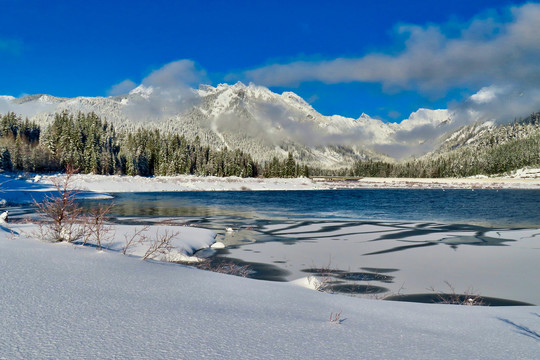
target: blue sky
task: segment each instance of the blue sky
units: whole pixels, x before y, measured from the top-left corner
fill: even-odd
[[[186,76],[178,81],[195,87],[201,82],[216,85],[222,82],[250,81],[270,87],[274,92],[294,91],[312,104],[315,109],[326,115],[338,114],[356,118],[363,113],[389,121],[399,121],[420,107],[431,108],[462,107],[473,94],[484,88],[484,100],[515,93],[522,97],[516,106],[524,102],[523,94],[536,96],[539,72],[534,62],[540,52],[539,37],[540,5],[521,1],[387,1],[197,1],[54,1],[0,0],[0,94],[17,96],[39,93],[68,97],[83,96],[104,96],[128,90],[168,64],[188,59],[193,65],[190,73],[182,72],[173,76]]]

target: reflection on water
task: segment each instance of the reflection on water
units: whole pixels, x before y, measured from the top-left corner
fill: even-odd
[[[497,227],[504,226],[537,226],[540,222],[540,212],[537,205],[540,201],[540,190],[477,190],[473,191],[460,189],[442,191],[437,189],[357,189],[355,190],[297,191],[240,191],[200,192],[118,193],[112,201],[116,204],[116,213],[121,215],[172,216],[233,216],[259,219],[299,219],[398,220],[445,223],[480,224]]]

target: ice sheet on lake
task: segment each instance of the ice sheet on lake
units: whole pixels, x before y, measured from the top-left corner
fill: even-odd
[[[257,229],[266,241],[237,245],[228,250],[226,257],[240,259],[247,262],[269,264],[287,270],[286,281],[306,277],[305,269],[324,268],[352,272],[362,271],[366,268],[379,269],[400,269],[394,273],[392,282],[383,284],[389,293],[421,293],[430,288],[445,290],[445,282],[450,283],[458,291],[474,290],[483,295],[523,301],[540,305],[540,285],[537,280],[539,268],[538,257],[540,253],[540,229],[491,229],[478,226],[425,223],[387,222],[316,221],[312,222],[299,221],[296,225],[289,221],[281,225],[275,224]],[[370,284],[379,285],[376,280]]]

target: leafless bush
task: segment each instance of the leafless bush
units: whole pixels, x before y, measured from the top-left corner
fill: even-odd
[[[239,265],[232,262],[221,262],[223,261],[215,262],[209,259],[205,259],[195,265],[197,268],[214,272],[226,274],[243,277],[248,277],[251,272],[251,268],[247,265]]]
[[[484,302],[481,296],[471,289],[466,290],[463,294],[456,293],[454,286],[447,281],[443,281],[448,287],[450,291],[449,293],[435,291],[434,287],[429,289],[437,293],[438,303],[447,304],[461,305],[474,306],[483,306]]]
[[[340,324],[342,323],[344,319],[341,319],[342,310],[340,310],[340,311],[334,314],[335,313],[331,312],[330,317],[329,319],[330,323],[336,324]]]
[[[145,226],[140,229],[135,228],[132,235],[131,236],[127,234],[124,235],[124,245],[121,250],[123,255],[127,254],[128,250],[135,245],[144,243],[147,239],[147,236],[142,233],[146,232],[149,228],[148,226]]]
[[[163,234],[159,234],[159,230],[157,230],[155,238],[151,240],[150,246],[147,250],[143,256],[143,260],[154,257],[160,254],[167,255],[175,248],[172,244],[173,238],[177,236],[179,232],[170,233],[166,229]]]
[[[329,283],[330,281],[330,276],[318,276],[310,275],[307,277],[309,285],[312,285],[315,290],[322,292],[332,293],[333,292]]]
[[[81,227],[78,221],[83,209],[76,203],[75,198],[77,192],[72,186],[72,178],[76,171],[71,166],[67,166],[65,176],[61,179],[57,178],[52,180],[56,193],[52,195],[47,195],[41,203],[35,202],[40,212],[44,214],[47,221],[43,224],[45,228],[42,234],[51,237],[53,241],[64,241],[71,242],[79,238],[82,234]]]
[[[109,214],[113,205],[112,203],[107,205],[99,204],[97,208],[90,211],[83,228],[84,239],[83,244],[85,244],[90,241],[94,241],[98,249],[101,250],[103,243],[111,239],[113,235],[112,233],[113,227],[107,224],[109,218]]]
[[[310,274],[307,278],[309,284],[313,286],[315,290],[322,292],[333,293],[331,283],[332,278],[337,270],[331,266],[331,258],[325,267],[318,268],[313,265],[313,269],[316,269],[318,275]]]

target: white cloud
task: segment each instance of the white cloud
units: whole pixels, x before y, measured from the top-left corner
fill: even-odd
[[[368,82],[381,83],[387,89],[411,89],[426,93],[443,92],[455,87],[481,87],[493,83],[513,83],[538,84],[540,80],[540,38],[540,4],[528,4],[511,8],[498,17],[477,17],[467,24],[444,24],[440,26],[424,26],[404,25],[397,28],[398,35],[404,38],[404,50],[396,55],[377,53],[368,54],[359,58],[340,58],[324,61],[299,61],[286,64],[275,64],[247,71],[243,75],[256,83],[269,86],[286,86],[308,81],[320,81],[329,84],[347,82]],[[460,27],[459,37],[447,35],[445,29]]]
[[[455,123],[461,125],[483,119],[506,121],[540,110],[540,36],[540,3],[528,3],[520,6],[506,8],[498,12],[492,10],[488,16],[478,16],[466,23],[449,22],[444,24],[424,26],[403,25],[396,28],[396,34],[402,41],[402,50],[395,54],[373,53],[357,58],[339,58],[323,61],[298,61],[285,64],[273,64],[244,72],[243,76],[252,81],[266,86],[290,86],[309,81],[318,81],[329,84],[353,82],[380,83],[385,91],[413,90],[432,97],[443,97],[451,90],[457,89],[480,90],[472,96],[449,105],[449,109],[455,113]]]
[[[15,98],[11,96],[0,96],[0,114],[5,114],[11,112],[13,112],[23,117],[32,117],[39,113],[53,111],[55,107],[55,105],[44,102],[28,102],[20,103],[14,102]]]
[[[142,80],[141,85],[141,90],[148,89],[152,91],[145,91],[147,95],[144,100],[132,103],[125,110],[130,118],[143,121],[148,119],[167,118],[175,115],[192,106],[198,99],[192,87],[197,86],[206,79],[206,73],[203,69],[199,69],[194,62],[190,60],[182,59],[167,64],[155,70]]]
[[[206,71],[199,69],[197,69],[195,63],[190,60],[183,59],[169,63],[154,71],[144,79],[143,78],[142,84],[146,86],[151,86],[155,88],[168,89],[174,89],[180,87],[192,86],[199,85],[206,76]]]
[[[117,84],[112,86],[110,90],[107,92],[109,96],[114,96],[126,94],[137,86],[136,83],[129,79],[127,79]]]
[[[469,99],[478,104],[481,104],[490,102],[496,98],[500,88],[499,88],[495,86],[492,86],[488,87],[484,87],[480,89],[477,93],[473,94]]]

